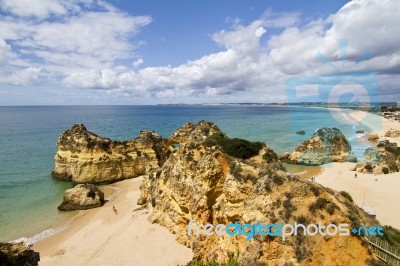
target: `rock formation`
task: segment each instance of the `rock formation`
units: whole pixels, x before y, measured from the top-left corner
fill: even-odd
[[[354,170],[365,173],[382,174],[382,173],[386,174],[394,172],[399,172],[400,166],[400,149],[396,143],[392,143],[387,140],[379,142],[376,148],[372,147],[367,149],[364,153],[363,157],[363,161],[359,163],[355,166]]]
[[[379,139],[379,137],[377,133],[369,133],[368,136],[368,140],[373,141],[375,141]]]
[[[364,129],[360,129],[354,132],[357,134],[361,134],[365,133],[365,130]]]
[[[156,133],[149,131],[142,131],[136,139],[129,141],[115,141],[105,138],[100,137],[95,134],[88,131],[83,124],[76,124],[70,129],[61,134],[57,142],[58,151],[55,157],[55,166],[52,175],[58,179],[72,181],[75,183],[89,183],[112,182],[124,179],[131,178],[147,173],[163,164],[170,153],[171,148],[165,145],[165,141]]]
[[[400,137],[400,130],[396,130],[391,128],[392,129],[390,129],[385,133],[385,137],[389,137],[394,138]]]
[[[78,210],[82,210],[94,208],[102,206],[104,203],[104,193],[92,184],[77,184],[74,188],[66,190],[64,194],[63,202],[58,206],[58,209],[64,211]]]
[[[303,129],[296,131],[296,134],[302,135],[306,134],[305,130]]]
[[[289,157],[289,161],[296,164],[313,165],[320,165],[332,162],[356,162],[357,158],[352,151],[350,145],[345,137],[338,128],[322,128],[316,130],[311,138],[301,143]]]
[[[351,236],[346,237],[336,236],[305,236],[301,234],[283,240],[279,237],[257,236],[248,241],[244,236],[219,236],[215,234],[208,236],[193,233],[188,237],[188,225],[191,220],[196,220],[195,224],[228,224],[237,222],[241,224],[254,224],[260,221],[263,225],[280,221],[292,224],[296,221],[303,224],[334,223],[347,223],[355,225],[377,223],[340,194],[313,183],[299,179],[284,172],[276,155],[271,149],[264,145],[255,156],[247,159],[240,159],[227,155],[217,143],[203,136],[214,136],[208,132],[204,132],[198,135],[200,125],[186,126],[178,130],[180,136],[185,136],[192,141],[185,142],[181,140],[180,145],[159,170],[145,177],[140,187],[141,195],[138,204],[147,206],[152,209],[150,221],[165,226],[176,235],[178,241],[192,248],[196,259],[204,261],[215,260],[221,262],[226,261],[229,254],[239,254],[240,265],[283,265],[287,263],[306,265],[364,265],[364,261],[372,256],[359,237]]]
[[[169,142],[175,144],[180,144],[193,141],[203,141],[208,137],[212,135],[217,133],[221,133],[221,132],[218,126],[210,122],[204,120],[194,124],[190,122],[186,123],[181,127],[174,132],[168,139]]]
[[[0,242],[0,266],[37,266],[39,261],[40,261],[40,257],[39,253],[33,250],[27,245],[22,242],[18,243],[4,243]]]

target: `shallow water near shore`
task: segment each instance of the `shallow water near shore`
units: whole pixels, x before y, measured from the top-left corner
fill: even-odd
[[[56,150],[56,142],[59,135],[76,123],[84,123],[87,128],[99,135],[119,140],[133,139],[144,129],[155,131],[164,137],[168,137],[175,130],[188,121],[208,120],[214,122],[229,136],[264,142],[278,153],[290,152],[302,141],[310,137],[317,127],[337,127],[345,134],[359,159],[363,152],[369,145],[361,136],[354,133],[356,128],[362,127],[366,130],[370,130],[362,125],[340,123],[327,109],[318,108],[258,106],[222,105],[220,106],[58,106],[22,107],[0,107],[0,237],[0,241],[7,241],[32,236],[42,231],[44,236],[54,232],[45,230],[70,218],[76,214],[59,212],[56,207],[61,203],[64,191],[71,187],[70,183],[56,180],[51,177],[50,173],[54,164],[53,160]],[[306,131],[306,135],[297,135],[293,133],[301,128]]]

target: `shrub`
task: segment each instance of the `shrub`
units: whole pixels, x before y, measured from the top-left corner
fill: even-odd
[[[385,148],[386,151],[395,155],[398,156],[400,155],[400,149],[399,147],[387,146]]]
[[[329,203],[326,209],[329,214],[332,215],[333,215],[336,209],[339,209],[337,205],[333,203]]]
[[[272,176],[271,176],[274,183],[279,186],[283,185],[284,181],[282,177],[276,174],[272,174]]]
[[[317,209],[318,210],[325,209],[326,205],[330,202],[326,199],[321,197],[319,197],[314,203],[310,204],[309,209],[312,213],[315,213]]]
[[[278,157],[276,153],[272,150],[268,150],[263,156],[263,159],[268,163],[274,162],[278,160]]]
[[[263,143],[259,142],[251,142],[243,139],[237,138],[230,139],[226,137],[221,133],[217,133],[207,138],[205,142],[210,142],[209,138],[210,139],[214,139],[223,150],[226,153],[231,156],[241,159],[247,159],[257,155],[264,145]]]
[[[395,246],[398,248],[400,248],[400,230],[397,229],[390,226],[383,226],[383,235],[384,236],[380,237],[387,241],[390,245]]]
[[[218,143],[215,139],[211,138],[208,138],[203,142],[204,146],[208,147],[212,147],[218,145]]]
[[[371,164],[367,163],[364,167],[368,172],[371,172],[373,168]]]
[[[313,185],[310,185],[310,189],[313,194],[317,197],[320,196],[320,190],[317,186]]]
[[[351,202],[354,202],[350,194],[349,193],[345,191],[341,191],[340,194],[344,197]]]
[[[387,167],[383,167],[382,170],[382,171],[384,174],[388,174],[389,173],[389,169]]]
[[[199,260],[195,260],[195,259],[187,263],[186,266],[239,266],[241,265],[238,259],[238,253],[235,257],[235,255],[230,253],[229,255],[228,253],[228,259],[227,261],[223,263],[219,263],[214,260],[206,262],[202,262]]]

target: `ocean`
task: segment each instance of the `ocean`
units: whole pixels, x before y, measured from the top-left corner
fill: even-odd
[[[61,224],[78,212],[67,213],[59,212],[56,207],[61,203],[64,191],[71,187],[70,183],[53,179],[50,174],[54,164],[54,156],[56,152],[56,142],[60,134],[76,123],[84,123],[87,129],[101,136],[119,140],[134,139],[142,129],[153,130],[166,138],[187,121],[196,122],[202,120],[208,120],[214,122],[229,136],[264,142],[278,153],[291,152],[302,141],[310,137],[315,129],[322,127],[338,127],[349,140],[357,157],[361,160],[363,151],[369,146],[362,134],[355,135],[355,131],[360,128],[376,131],[380,128],[369,129],[361,124],[346,123],[348,110],[335,114],[327,109],[321,108],[258,106],[230,105],[160,105],[158,106],[46,106],[0,107],[0,241],[9,241],[29,237],[40,238],[52,233],[55,226]],[[306,130],[306,135],[296,135],[295,132],[300,129]],[[377,121],[368,124],[380,125]],[[372,116],[367,119],[377,119]]]

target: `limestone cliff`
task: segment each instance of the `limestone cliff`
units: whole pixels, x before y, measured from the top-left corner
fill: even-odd
[[[312,137],[299,145],[289,157],[289,161],[296,164],[313,165],[320,165],[332,162],[356,162],[357,158],[352,151],[349,143],[340,130],[336,128],[320,128],[315,131]]]
[[[165,141],[156,133],[149,131],[142,131],[136,139],[128,141],[114,141],[107,138],[103,138],[87,130],[83,124],[75,124],[72,128],[62,133],[57,142],[58,151],[55,156],[55,166],[52,175],[59,179],[71,181],[78,183],[89,183],[112,182],[119,180],[136,177],[143,174],[147,173],[163,164],[166,159],[171,152],[169,147],[165,145]]]
[[[203,141],[208,137],[213,135],[217,133],[222,133],[218,126],[210,122],[202,120],[196,124],[189,122],[185,124],[174,132],[168,139],[169,142],[175,144],[180,144],[193,141]]]
[[[275,153],[265,145],[260,149],[258,154],[248,159],[242,160],[226,154],[219,145],[202,138],[192,138],[190,132],[181,132],[190,139],[197,140],[183,143],[166,161],[160,170],[146,176],[141,186],[141,197],[138,204],[147,204],[152,210],[149,220],[164,226],[176,235],[178,241],[192,248],[196,259],[207,261],[214,259],[221,262],[226,260],[229,253],[238,254],[242,265],[283,265],[288,262],[297,265],[365,265],[365,260],[371,257],[368,249],[357,236],[344,237],[336,236],[305,236],[301,234],[283,240],[279,237],[267,237],[257,236],[248,242],[244,236],[205,236],[204,234],[188,236],[188,222],[193,220],[203,224],[227,224],[237,222],[241,224],[261,222],[263,224],[282,222],[292,223],[296,221],[303,224],[334,223],[347,223],[355,225],[376,223],[340,194],[313,183],[301,180],[284,172]]]

